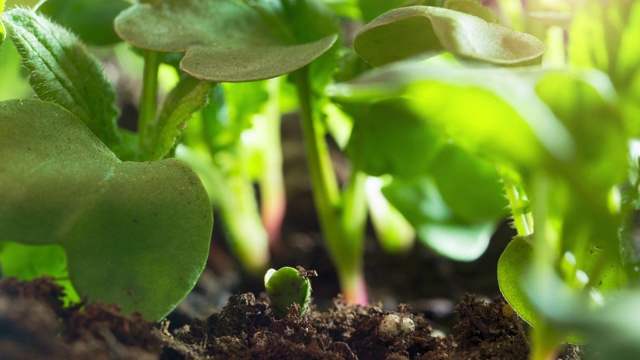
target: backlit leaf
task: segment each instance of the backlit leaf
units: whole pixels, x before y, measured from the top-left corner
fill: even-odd
[[[370,64],[378,66],[422,54],[436,54],[447,51],[457,56],[496,64],[511,65],[528,62],[540,58],[546,48],[541,41],[530,35],[514,31],[500,25],[488,22],[478,17],[461,12],[443,8],[424,6],[410,6],[389,11],[375,19],[360,30],[355,40],[354,46],[357,52]]]

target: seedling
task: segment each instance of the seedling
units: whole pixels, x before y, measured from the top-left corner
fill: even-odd
[[[315,270],[306,270],[299,266],[295,268],[289,267],[284,267],[278,270],[270,269],[266,272],[264,280],[267,294],[273,306],[274,312],[279,316],[283,318],[287,315],[292,304],[296,303],[301,307],[297,317],[301,317],[306,313],[309,303],[312,289],[309,277],[318,275]]]

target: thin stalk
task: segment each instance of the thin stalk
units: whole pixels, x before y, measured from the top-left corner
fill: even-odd
[[[544,323],[540,322],[532,331],[532,346],[530,356],[530,360],[553,360],[557,359],[559,343],[555,340],[556,336],[549,336],[555,331],[551,327]]]
[[[507,17],[503,19],[505,25],[517,31],[525,31],[524,9],[521,0],[497,0],[500,8],[500,13]]]
[[[247,172],[240,168],[236,168],[225,171],[217,164],[214,158],[216,152],[211,140],[207,135],[211,133],[208,129],[210,123],[204,117],[202,136],[211,156],[212,165],[208,174],[210,183],[214,188],[214,206],[219,209],[224,225],[231,250],[247,272],[256,277],[262,276],[266,270],[270,259],[268,235],[262,224],[256,202],[252,183]],[[242,162],[237,158],[236,165]]]
[[[364,230],[359,228],[362,221],[362,210],[364,195],[364,181],[356,172],[346,192],[343,200],[324,138],[324,130],[320,121],[315,121],[312,103],[312,96],[308,75],[308,69],[305,67],[292,74],[295,82],[300,104],[300,115],[305,143],[309,170],[315,204],[328,251],[338,271],[341,289],[346,301],[353,303],[367,304],[366,289],[362,267],[362,235]],[[366,206],[364,210],[366,218]]]
[[[549,220],[550,216],[550,202],[552,199],[552,192],[551,179],[544,172],[539,172],[536,176],[534,184],[534,197],[535,201],[534,214],[537,229],[533,257],[533,266],[532,270],[535,277],[529,281],[542,282],[546,280],[545,275],[552,271],[550,267],[555,263],[555,241],[556,235],[554,235],[553,226]],[[561,343],[562,338],[544,317],[539,317],[531,336],[531,350],[530,359],[535,360],[548,360],[556,358],[558,349]]]
[[[344,279],[343,282],[354,281],[342,291],[347,299],[355,299],[353,302],[364,305],[368,303],[366,284],[363,272],[363,257],[364,253],[363,244],[363,240],[367,215],[366,180],[367,176],[362,172],[357,170],[358,168],[357,164],[352,164],[354,169],[350,180],[344,192],[343,201],[343,211],[341,215],[341,224],[347,240],[344,246],[349,247],[346,253],[351,255],[349,261],[353,262],[352,267],[346,275],[353,271],[352,280]],[[348,295],[345,291],[352,291]]]
[[[230,242],[230,246],[234,254],[248,272],[254,276],[261,277],[268,268],[269,258],[269,245],[268,236],[260,219],[252,183],[246,173],[223,173],[215,164],[213,167],[219,190],[225,193],[218,205]]]
[[[158,73],[160,62],[160,53],[149,50],[144,50],[144,64],[142,90],[140,101],[138,120],[138,131],[140,152],[143,157],[150,143],[157,109],[158,83]]]
[[[266,145],[263,149],[264,165],[264,173],[260,179],[261,199],[261,218],[269,237],[269,241],[272,249],[277,251],[282,247],[280,242],[281,232],[281,226],[284,218],[286,206],[286,200],[282,168],[283,164],[280,132],[281,124],[279,104],[279,95],[280,79],[271,79],[267,84],[268,93],[270,98],[266,106],[266,112],[267,118],[262,123]]]
[[[513,181],[503,177],[503,185],[512,213],[514,225],[519,236],[527,236],[533,234],[533,223],[532,214],[527,211],[528,206],[528,202],[520,192]]]

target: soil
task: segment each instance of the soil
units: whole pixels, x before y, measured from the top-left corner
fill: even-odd
[[[169,322],[156,324],[145,321],[138,315],[122,316],[115,306],[98,303],[80,304],[66,309],[61,301],[62,289],[50,278],[45,277],[29,282],[19,282],[13,278],[0,281],[0,355],[3,360],[64,359],[120,359],[124,360],[169,359],[363,359],[526,359],[529,352],[524,326],[500,297],[488,303],[467,293],[455,308],[459,321],[453,328],[450,335],[444,336],[433,329],[423,314],[414,313],[409,305],[401,305],[394,311],[384,310],[379,303],[365,307],[348,305],[339,298],[334,299],[331,307],[325,311],[318,311],[314,306],[301,318],[294,316],[300,310],[294,306],[284,319],[276,318],[264,296],[256,298],[252,292],[231,296],[223,310],[203,319],[193,319],[190,324],[169,332]],[[580,359],[579,349],[571,348],[559,358],[564,359]]]

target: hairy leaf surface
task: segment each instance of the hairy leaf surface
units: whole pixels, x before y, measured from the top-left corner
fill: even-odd
[[[30,10],[17,8],[5,14],[8,33],[23,58],[23,63],[30,72],[29,82],[36,94],[40,99],[58,104],[68,110],[81,120],[98,138],[112,150],[117,150],[122,142],[115,123],[120,112],[115,104],[115,92],[105,76],[101,64],[72,33]]]
[[[5,240],[34,245],[60,244],[66,254],[69,278],[79,295],[109,303],[118,303],[126,314],[137,310],[147,319],[158,320],[174,308],[194,286],[206,262],[212,225],[212,215],[207,195],[197,175],[181,161],[170,159],[153,162],[122,162],[74,115],[57,105],[37,100],[16,100],[0,103],[0,232]]]

